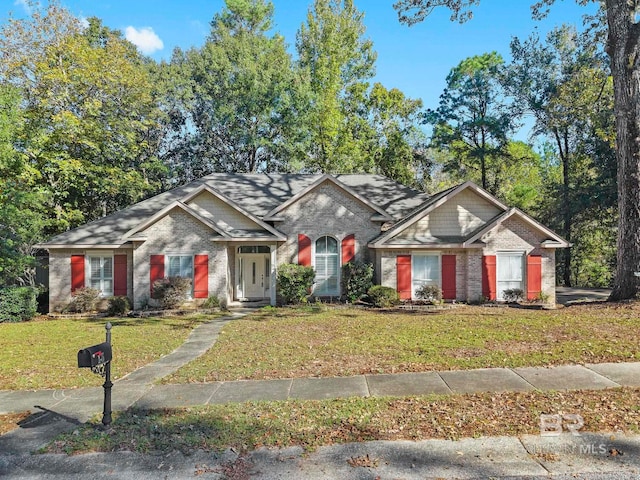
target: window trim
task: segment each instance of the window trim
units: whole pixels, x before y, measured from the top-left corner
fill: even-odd
[[[191,257],[191,287],[187,295],[187,299],[189,300],[193,299],[195,285],[195,254],[191,253],[176,253],[172,252],[165,254],[165,277],[170,277],[169,273],[170,267],[170,262],[169,257]],[[177,275],[182,276],[183,275]]]
[[[337,247],[337,252],[335,253],[337,260],[337,269],[336,273],[337,279],[337,285],[335,293],[317,292],[317,277],[312,291],[318,296],[327,297],[339,297],[341,294],[341,280],[342,258],[342,242],[337,236],[330,234],[321,234],[312,241],[312,266],[317,276],[317,249],[316,247],[319,240],[326,237],[331,238],[336,241]],[[321,255],[328,256],[328,254],[319,254]]]
[[[115,291],[114,284],[114,252],[86,252],[85,257],[85,287],[93,288],[92,283],[93,279],[91,263],[91,258],[98,258],[102,260],[109,259],[111,263],[111,278],[104,277],[104,267],[102,264],[100,270],[101,272],[99,280],[100,288],[98,288],[100,298],[105,298],[113,296]],[[111,280],[111,292],[105,292],[104,287],[104,280]]]
[[[521,262],[521,271],[520,288],[526,296],[527,280],[527,254],[526,250],[501,250],[495,252],[496,260],[496,280],[495,278],[496,286],[496,300],[500,301],[504,300],[501,292],[504,291],[499,288],[500,279],[499,274],[500,271],[499,266],[500,257],[515,256],[520,256]]]
[[[416,287],[414,273],[414,258],[417,257],[427,257],[425,256],[437,257],[438,263],[438,270],[439,274],[436,282],[432,284],[437,286],[442,290],[442,252],[438,251],[439,252],[411,252],[411,298],[416,300]]]

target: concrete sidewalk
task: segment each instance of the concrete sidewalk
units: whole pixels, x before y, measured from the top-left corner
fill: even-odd
[[[603,479],[611,472],[611,478],[637,478],[640,467],[640,436],[613,438],[607,435],[550,438],[533,436],[520,438],[472,439],[456,442],[437,441],[417,442],[373,442],[325,447],[308,456],[298,449],[259,450],[242,457],[232,450],[220,455],[201,452],[190,458],[177,454],[150,456],[127,453],[81,455],[72,457],[56,455],[30,455],[62,432],[71,431],[102,410],[103,388],[34,391],[0,391],[0,413],[27,411],[34,413],[19,428],[0,437],[0,476],[10,478],[37,478],[46,469],[48,478],[80,478],[89,474],[94,478],[157,478],[162,473],[173,478],[191,478],[196,474],[205,478],[223,478],[228,468],[247,468],[251,478],[477,478],[526,475],[544,477],[550,473],[563,474],[587,473]],[[571,365],[548,368],[528,367],[510,369],[504,368],[341,377],[219,382],[204,384],[156,385],[152,382],[168,375],[211,348],[224,324],[251,311],[244,310],[197,327],[184,344],[173,352],[115,382],[112,393],[112,409],[177,407],[257,400],[322,399],[358,396],[398,396],[510,391],[596,389],[624,386],[640,386],[640,363]],[[99,470],[110,465],[107,473]],[[614,454],[625,451],[625,457]]]
[[[130,407],[145,409],[182,407],[250,401],[282,401],[290,399],[317,400],[336,398],[379,396],[411,396],[415,395],[518,391],[551,391],[611,388],[625,386],[640,387],[640,362],[557,366],[553,367],[493,368],[470,370],[332,377],[265,380],[248,380],[194,384],[155,385],[123,379],[115,383],[112,392],[113,410],[123,410]],[[68,416],[82,422],[102,411],[103,388],[36,391],[0,391],[0,414],[32,410],[36,406]],[[147,372],[134,373],[136,378],[147,377]],[[156,365],[148,368],[155,373],[160,367]]]

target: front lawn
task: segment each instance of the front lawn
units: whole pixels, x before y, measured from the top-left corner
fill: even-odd
[[[211,316],[186,316],[185,317],[145,318],[79,319],[48,319],[43,317],[32,321],[20,323],[0,323],[0,390],[43,389],[55,389],[103,385],[104,379],[85,368],[79,369],[77,365],[77,350],[105,341],[105,325],[108,320],[112,323],[112,343],[113,349],[112,380],[116,379],[170,352],[182,344],[194,327],[203,322],[209,320]]]
[[[463,307],[433,313],[417,312],[381,312],[361,309],[317,307],[265,309],[253,315],[227,324],[214,347],[204,355],[165,379],[166,383],[203,382],[244,379],[295,378],[313,376],[345,376],[361,374],[410,372],[491,367],[545,366],[563,364],[636,361],[640,360],[640,303],[578,305],[556,310],[531,310],[515,308]]]
[[[320,445],[375,440],[391,440],[456,439],[467,437],[540,434],[540,414],[574,413],[584,418],[583,432],[613,432],[620,431],[638,433],[640,426],[640,389],[619,388],[610,390],[557,392],[515,392],[394,398],[356,398],[316,401],[261,402],[206,406],[194,408],[145,411],[131,410],[116,414],[113,423],[105,431],[98,422],[85,425],[72,433],[61,436],[48,446],[47,452],[62,453],[129,450],[140,452],[167,452],[178,450],[189,453],[197,449],[212,451],[233,447],[238,451],[250,450],[263,446],[285,447],[298,444],[308,450]]]

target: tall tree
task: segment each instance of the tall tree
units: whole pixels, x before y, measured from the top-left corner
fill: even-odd
[[[358,11],[351,0],[315,0],[307,15],[307,22],[301,26],[297,36],[297,48],[300,66],[307,74],[310,81],[311,96],[310,117],[310,150],[305,169],[310,171],[333,172],[351,172],[372,169],[371,157],[367,154],[367,139],[370,132],[367,116],[367,101],[368,81],[375,74],[374,65],[376,57],[371,40],[364,38],[366,29],[363,22],[363,13]]]
[[[457,171],[463,176],[479,178],[482,187],[495,194],[498,192],[502,178],[501,171],[512,162],[508,149],[509,137],[517,127],[511,106],[507,101],[501,85],[501,78],[504,62],[501,56],[493,52],[468,58],[459,63],[447,76],[445,89],[440,98],[438,110],[429,110],[426,115],[426,121],[434,126],[432,141],[432,147],[456,151],[451,161],[445,166],[448,171]]]
[[[303,121],[303,111],[299,109],[300,77],[294,73],[283,37],[278,34],[268,35],[273,26],[273,4],[264,0],[226,0],[225,8],[212,19],[210,36],[201,49],[193,49],[185,53],[177,51],[168,67],[174,69],[172,75],[185,75],[183,79],[172,79],[175,83],[172,95],[179,99],[173,112],[182,120],[177,125],[183,139],[174,146],[171,162],[180,173],[180,181],[187,181],[214,171],[240,172],[285,171],[295,168],[296,129],[298,122]]]
[[[55,233],[118,210],[157,190],[163,169],[157,157],[160,112],[153,94],[154,88],[146,66],[132,45],[121,37],[120,33],[105,29],[97,19],[89,19],[89,28],[83,28],[79,20],[52,1],[44,12],[36,9],[31,18],[13,21],[0,29],[0,50],[7,52],[1,61],[1,82],[16,85],[22,95],[25,120],[24,137],[24,151],[30,166],[39,172],[39,184],[47,190],[52,201],[51,217],[57,221],[48,233]]]
[[[26,164],[19,140],[24,121],[20,105],[20,98],[17,88],[0,85],[0,239],[0,287],[15,284],[35,285],[35,274],[34,245],[42,239],[42,234],[45,224],[43,211],[47,201],[43,191],[37,184],[38,174]]]
[[[516,38],[511,43],[513,61],[509,67],[508,88],[523,110],[535,118],[534,135],[547,137],[553,146],[561,168],[561,183],[552,190],[560,199],[559,207],[553,207],[559,214],[559,223],[552,217],[550,223],[556,227],[568,241],[573,241],[575,236],[580,234],[577,215],[586,209],[613,206],[615,199],[615,165],[611,165],[611,147],[608,143],[613,139],[612,87],[607,66],[597,51],[597,44],[590,38],[581,38],[572,27],[562,26],[549,33],[546,43],[542,43],[536,34],[523,42]],[[572,285],[572,249],[565,249],[557,262],[562,271],[561,277],[565,285]]]
[[[430,160],[426,153],[426,140],[423,131],[417,126],[422,114],[422,101],[408,98],[398,89],[388,89],[379,83],[375,83],[368,95],[368,106],[371,129],[371,154],[374,165],[374,171],[407,185],[421,186],[423,178],[427,175],[431,165]]]
[[[614,86],[614,103],[616,123],[616,153],[618,176],[618,202],[619,216],[617,260],[615,282],[611,296],[612,300],[632,298],[640,294],[640,267],[640,26],[638,14],[640,10],[640,2],[636,0],[605,0],[603,5],[607,25],[608,37],[606,50],[609,55]],[[399,0],[394,6],[398,10],[400,21],[410,24],[422,21],[436,7],[445,6],[452,12],[451,19],[463,22],[471,17],[470,7],[479,4],[479,0]],[[541,0],[534,7],[538,8],[552,4],[556,0]],[[588,0],[578,0],[584,4]]]

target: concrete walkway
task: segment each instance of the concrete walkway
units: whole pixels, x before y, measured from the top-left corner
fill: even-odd
[[[113,409],[177,407],[257,400],[322,399],[358,396],[397,396],[511,391],[597,389],[624,386],[640,387],[640,363],[571,365],[555,367],[492,368],[475,370],[351,376],[347,377],[218,382],[204,384],[154,385],[153,382],[170,374],[212,347],[223,325],[252,311],[244,309],[197,327],[183,345],[170,354],[116,381],[112,393]],[[381,473],[390,478],[401,475],[386,463],[375,468],[335,465],[335,455],[357,457],[373,451],[382,458],[395,458],[394,463],[410,469],[401,478],[432,478],[424,470],[405,465],[410,457],[414,464],[432,458],[426,465],[434,472],[433,478],[450,478],[446,472],[457,478],[475,478],[464,474],[460,456],[469,455],[478,477],[522,474],[543,476],[552,473],[597,472],[599,478],[610,470],[620,475],[624,465],[640,470],[640,436],[619,438],[615,448],[608,435],[577,439],[564,436],[552,439],[563,443],[550,447],[544,437],[465,440],[461,442],[430,441],[424,442],[377,442],[327,447],[310,457],[295,449],[252,452],[249,461],[230,451],[226,455],[202,454],[208,461],[221,467],[232,458],[234,462],[245,461],[268,470],[253,474],[249,478],[373,478]],[[0,391],[0,414],[30,410],[34,413],[17,429],[0,437],[0,476],[12,478],[38,478],[37,472],[45,468],[51,478],[79,478],[90,471],[92,478],[158,478],[152,468],[147,477],[140,468],[145,465],[172,463],[130,453],[71,456],[30,455],[61,432],[70,431],[102,411],[103,388],[85,388],[81,389],[33,391]],[[193,458],[177,457],[171,478],[191,478],[194,474]],[[536,452],[550,453],[559,450],[564,463],[560,470],[544,463],[554,455],[536,456]],[[105,477],[90,466],[96,462],[120,467]],[[607,451],[633,451],[635,456],[610,460]],[[377,474],[351,476],[358,470]],[[439,452],[435,469],[434,449]]]

